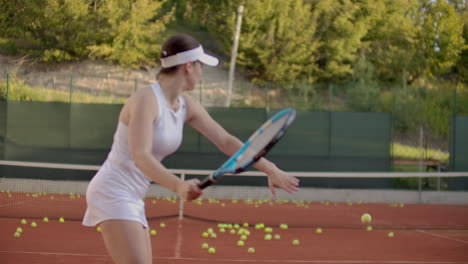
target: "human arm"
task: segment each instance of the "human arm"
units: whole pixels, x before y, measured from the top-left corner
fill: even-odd
[[[164,165],[153,156],[151,152],[152,142],[153,124],[158,115],[157,101],[152,93],[151,89],[142,90],[133,95],[124,107],[122,117],[121,118],[127,119],[128,125],[128,142],[132,158],[139,169],[153,181],[170,190],[177,193],[185,199],[192,200],[197,198],[203,193],[197,186],[198,180],[183,181],[178,177],[170,172]]]
[[[230,157],[237,152],[244,144],[238,139],[230,134],[215,121],[211,117],[205,109],[196,101],[188,97],[187,102],[188,115],[187,122],[193,127],[201,133],[219,148],[223,152]],[[273,195],[276,196],[276,192],[275,187],[279,187],[290,193],[298,190],[299,181],[280,169],[273,163],[264,158],[259,159],[253,166],[257,169],[267,174],[270,189]]]

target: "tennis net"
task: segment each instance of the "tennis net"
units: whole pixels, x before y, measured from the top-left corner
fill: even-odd
[[[145,199],[147,218],[151,221],[174,217],[183,217],[203,221],[238,224],[248,223],[252,225],[260,223],[271,226],[287,224],[291,227],[363,228],[360,218],[363,213],[372,214],[372,228],[413,229],[468,229],[468,172],[392,173],[371,172],[362,173],[352,172],[328,173],[312,172],[289,172],[301,180],[301,190],[293,195],[278,190],[278,196],[274,200],[267,187],[266,177],[260,172],[252,171],[238,175],[226,176],[217,184],[206,189],[202,198],[189,202],[182,201],[175,194],[156,184],[151,184]],[[81,221],[86,208],[85,192],[89,181],[100,166],[9,161],[0,161],[0,218],[8,218],[57,219],[62,217],[68,220]],[[185,179],[196,177],[203,178],[211,172],[202,170],[182,170],[172,169],[174,173]]]

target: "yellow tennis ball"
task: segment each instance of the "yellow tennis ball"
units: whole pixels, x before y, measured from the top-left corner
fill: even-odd
[[[371,227],[370,225],[366,227],[367,232],[368,231],[372,231],[373,230],[372,225]]]
[[[394,232],[389,232],[388,235],[388,237],[392,238],[393,236],[394,238]]]
[[[27,224],[27,220],[26,219],[22,219],[21,222],[21,224]]]
[[[161,228],[165,228],[166,226],[167,225],[163,222],[161,222],[160,225]]]
[[[237,243],[238,246],[244,246],[244,241],[243,240],[239,240]]]
[[[212,247],[208,249],[208,251],[210,254],[214,254],[216,251],[214,247]]]
[[[96,229],[97,232],[102,232],[102,229],[99,225]]]
[[[38,227],[37,226],[36,222],[32,222],[31,225],[31,227],[36,228],[34,227]]]
[[[212,238],[217,238],[217,234],[213,233],[211,233],[210,236]]]
[[[157,232],[155,229],[153,229],[150,231],[150,235],[155,236],[156,236]]]
[[[268,235],[265,235],[264,239],[267,240],[271,240],[272,239],[272,235],[270,234],[266,234]]]
[[[206,238],[210,236],[209,235],[208,232],[203,232],[202,235],[202,237]]]
[[[266,227],[264,230],[264,232],[268,233],[272,233],[273,231],[274,230],[270,227]]]
[[[361,216],[361,221],[363,224],[367,224],[371,222],[372,219],[370,214],[366,213]]]
[[[281,237],[280,234],[275,234],[274,237],[275,240],[280,240]]]
[[[242,240],[246,240],[247,238],[247,236],[245,235],[243,235],[239,238]]]
[[[235,229],[230,229],[230,232],[228,233],[232,234],[236,234],[236,233]]]
[[[252,253],[250,254],[255,253],[255,249],[253,247],[249,247],[248,249],[248,253]]]
[[[203,250],[204,249],[210,248],[209,247],[208,243],[203,243],[202,246]]]
[[[21,233],[17,232],[15,232],[14,235],[15,238],[19,238],[21,235]]]
[[[21,234],[23,231],[21,227],[18,227],[16,230],[16,232]]]
[[[65,221],[63,217],[60,217],[59,221],[60,223],[64,223]]]
[[[322,228],[316,228],[315,232],[318,234],[321,234],[323,232]]]
[[[249,227],[249,224],[246,222],[244,222],[243,225],[243,227]]]
[[[43,220],[43,222],[47,222],[45,223],[49,222],[49,219],[46,217],[44,217]]]
[[[299,245],[300,244],[299,240],[295,239],[297,240],[293,240],[292,243],[294,245]]]
[[[280,224],[280,228],[284,230],[288,229],[288,225],[286,224]]]
[[[219,232],[224,233],[225,233],[225,229],[224,228],[220,228],[219,231]]]

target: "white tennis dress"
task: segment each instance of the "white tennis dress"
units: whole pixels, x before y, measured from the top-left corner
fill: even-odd
[[[86,226],[94,226],[103,221],[113,219],[136,221],[142,223],[147,229],[148,225],[145,213],[143,200],[151,181],[135,164],[131,157],[128,142],[128,127],[119,121],[114,137],[110,153],[100,169],[93,178],[88,186],[86,195],[87,209],[82,223]],[[158,102],[159,110],[159,115],[153,126],[153,138],[152,153],[157,160],[162,161],[163,158],[176,151],[182,142],[183,126],[186,119],[186,105],[183,97],[179,95],[180,108],[176,111],[170,109],[167,105],[162,91],[158,83],[151,85]]]

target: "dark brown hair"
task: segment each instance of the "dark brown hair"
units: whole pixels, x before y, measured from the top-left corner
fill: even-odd
[[[196,48],[201,45],[196,39],[191,36],[187,34],[181,34],[177,34],[171,37],[163,44],[160,55],[160,58],[164,58],[179,53]],[[157,76],[161,74],[166,74],[170,75],[177,71],[177,70],[180,65],[177,65],[172,67],[166,68],[161,67],[161,68]]]

